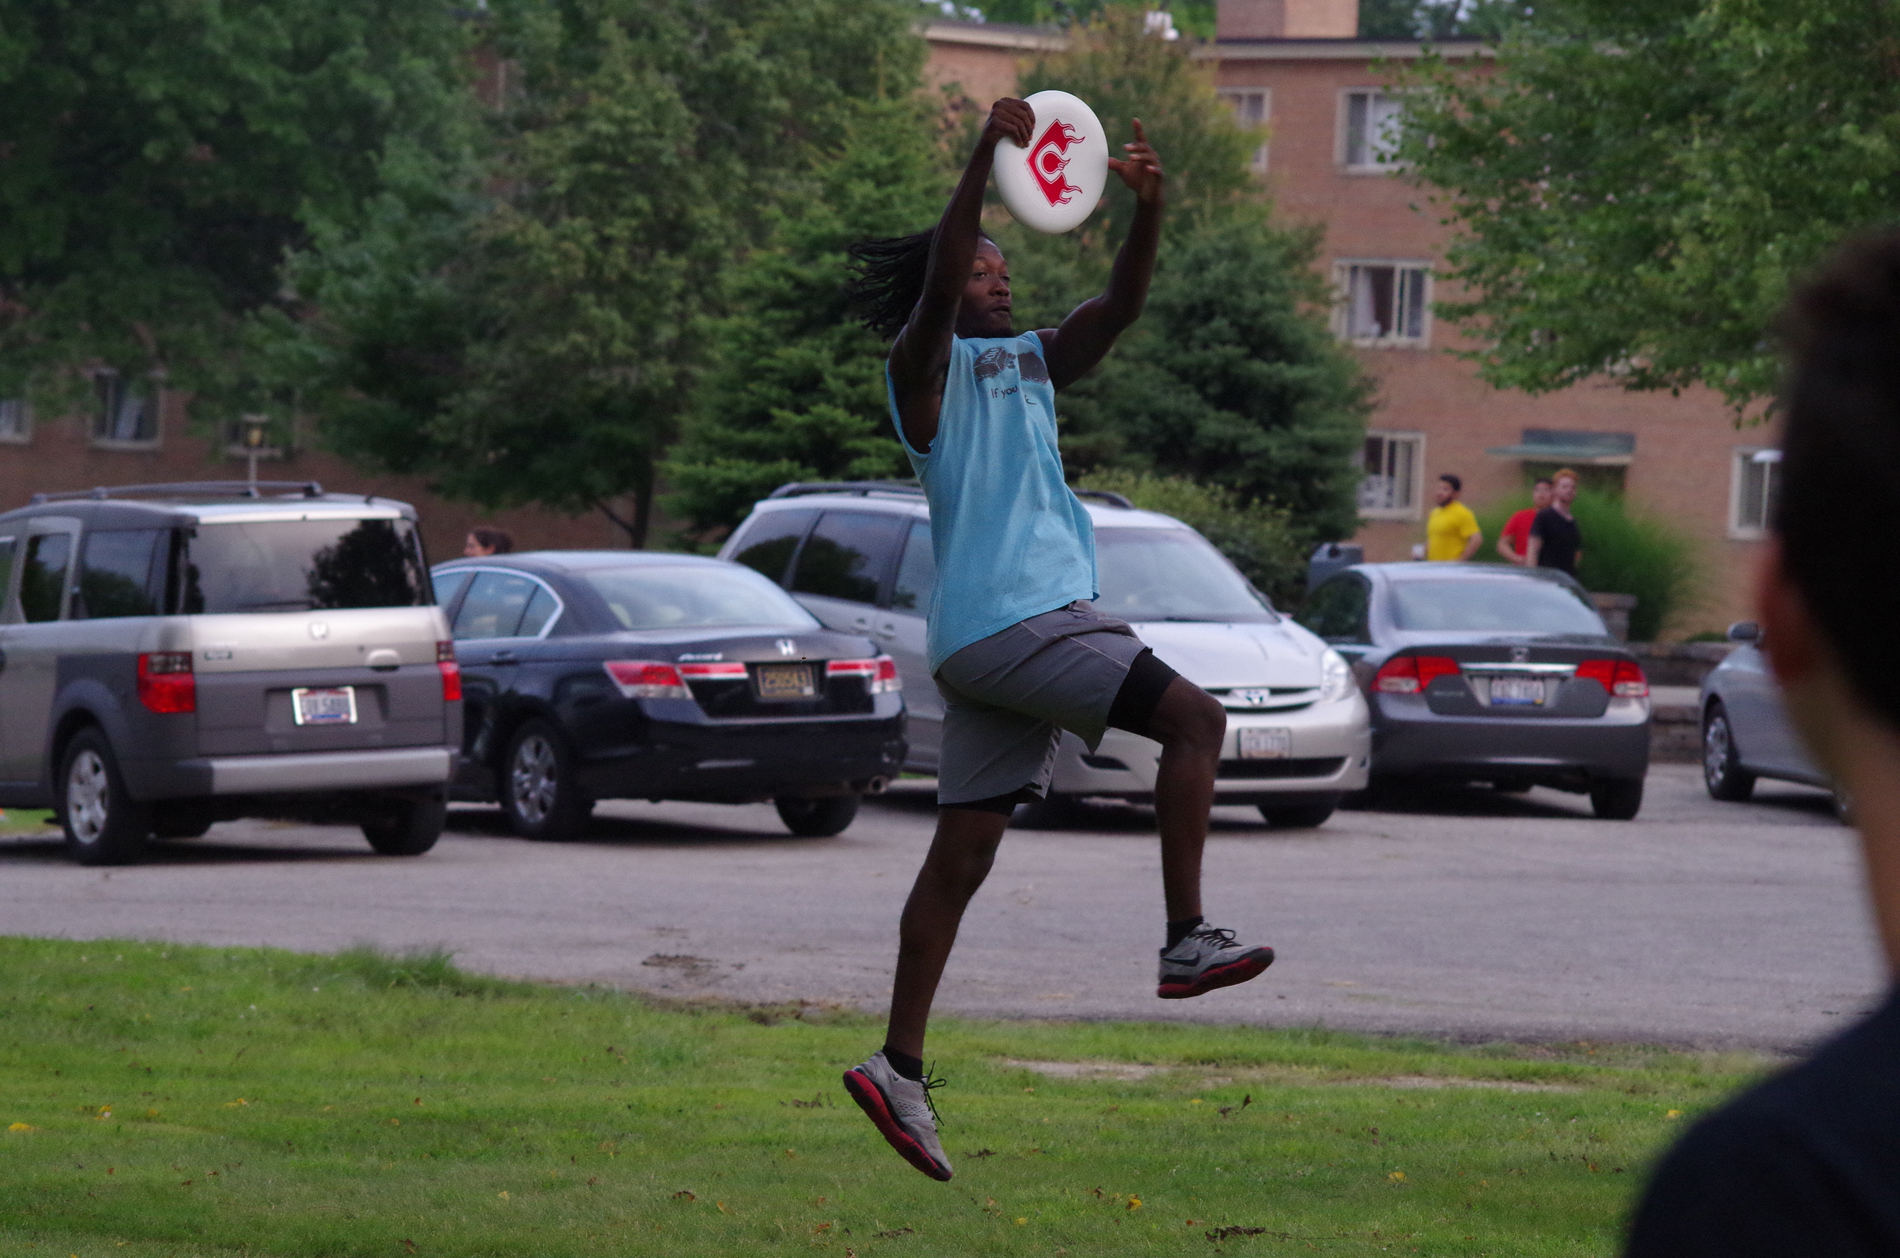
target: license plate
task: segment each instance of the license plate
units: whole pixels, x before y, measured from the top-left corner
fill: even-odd
[[[1287,758],[1290,754],[1290,728],[1252,728],[1244,727],[1237,730],[1237,745],[1239,757],[1243,759],[1272,759]]]
[[[1495,706],[1508,705],[1542,705],[1545,697],[1545,687],[1542,680],[1533,678],[1497,677],[1490,682],[1490,703]]]
[[[299,688],[292,691],[294,721],[298,725],[336,725],[357,723],[357,714],[354,687]]]
[[[759,697],[764,700],[792,700],[816,697],[813,667],[808,664],[792,665],[762,665],[757,670],[757,685]]]

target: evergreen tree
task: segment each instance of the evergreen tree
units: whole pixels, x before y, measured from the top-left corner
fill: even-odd
[[[735,312],[713,324],[707,334],[709,365],[691,414],[666,466],[671,510],[700,533],[735,526],[755,501],[786,481],[907,477],[912,473],[891,430],[884,377],[885,343],[860,325],[845,306],[846,249],[853,241],[915,232],[939,213],[948,184],[940,165],[928,103],[913,96],[861,105],[840,151],[819,166],[808,195],[778,213],[774,247],[756,253],[733,277],[730,304]]]

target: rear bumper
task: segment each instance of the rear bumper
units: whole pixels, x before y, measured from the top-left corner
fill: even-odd
[[[721,801],[755,800],[780,796],[812,796],[869,790],[900,773],[906,754],[902,714],[882,719],[713,725],[654,722],[647,745],[606,756],[588,757],[584,749],[578,775],[583,790],[595,798],[697,799]]]
[[[1596,718],[1447,716],[1431,713],[1421,697],[1380,696],[1373,725],[1373,771],[1383,775],[1414,775],[1486,780],[1495,779],[1574,785],[1593,781],[1642,779],[1648,769],[1650,738],[1648,701],[1637,699],[1612,701],[1604,715]]]
[[[452,769],[452,750],[441,745],[405,748],[211,758],[176,765],[177,777],[193,783],[196,789],[172,789],[156,797],[205,794],[214,796],[366,791],[446,784]]]

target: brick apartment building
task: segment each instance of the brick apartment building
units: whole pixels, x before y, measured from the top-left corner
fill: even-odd
[[[1709,571],[1709,603],[1674,628],[1689,633],[1744,615],[1748,569],[1759,538],[1771,466],[1748,460],[1769,438],[1759,430],[1738,432],[1713,396],[1630,395],[1604,382],[1538,398],[1490,389],[1447,350],[1466,343],[1431,319],[1430,302],[1447,294],[1432,277],[1445,235],[1430,212],[1413,209],[1422,193],[1378,163],[1380,125],[1393,109],[1378,62],[1401,63],[1421,55],[1419,44],[1357,40],[1357,0],[1220,0],[1219,39],[1195,53],[1213,62],[1218,85],[1240,115],[1264,128],[1255,166],[1284,217],[1324,224],[1323,265],[1340,290],[1335,326],[1379,383],[1379,404],[1365,440],[1361,541],[1374,559],[1403,559],[1421,536],[1431,477],[1449,470],[1464,477],[1467,498],[1478,506],[1521,487],[1528,473],[1567,462],[1625,487],[1631,501],[1670,520],[1698,540]],[[155,481],[243,477],[246,462],[234,442],[188,425],[184,398],[155,380],[128,382],[99,379],[95,404],[81,415],[37,418],[21,403],[0,400],[0,508],[20,505],[35,491]],[[467,528],[483,521],[509,528],[525,547],[625,546],[625,535],[600,514],[571,517],[534,509],[494,514],[437,498],[416,478],[370,476],[299,439],[260,462],[262,478],[320,481],[327,488],[397,497],[418,504],[431,557],[458,554]],[[1059,32],[948,21],[927,24],[928,78],[938,87],[955,84],[977,108],[1013,90],[1024,61],[1065,45]],[[1441,49],[1482,66],[1484,50],[1466,44]]]
[[[1473,343],[1431,317],[1431,302],[1457,296],[1435,277],[1446,235],[1421,191],[1381,163],[1381,128],[1394,110],[1391,69],[1421,56],[1421,44],[1357,39],[1357,0],[1220,0],[1217,39],[1194,54],[1212,62],[1219,89],[1264,136],[1254,164],[1283,218],[1324,226],[1321,262],[1338,295],[1333,325],[1380,386],[1364,449],[1360,541],[1372,560],[1405,560],[1422,536],[1432,480],[1443,471],[1459,474],[1475,507],[1521,490],[1530,476],[1566,465],[1578,467],[1590,482],[1620,487],[1637,508],[1666,519],[1695,540],[1707,574],[1707,602],[1670,628],[1680,636],[1746,616],[1748,576],[1760,540],[1773,466],[1751,460],[1773,437],[1763,428],[1737,430],[1725,405],[1711,393],[1634,394],[1601,380],[1542,397],[1492,389],[1477,379],[1473,366],[1449,353]],[[968,96],[985,104],[1005,89],[1017,64],[1046,48],[1047,32],[943,22],[930,26],[932,76],[939,82],[959,79]],[[1481,70],[1489,54],[1476,43],[1439,44],[1440,53]]]

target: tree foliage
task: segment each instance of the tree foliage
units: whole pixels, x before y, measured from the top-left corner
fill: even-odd
[[[1359,36],[1364,39],[1423,40],[1467,38],[1501,40],[1512,25],[1530,16],[1533,6],[1523,0],[1359,0]]]
[[[749,0],[710,7],[687,0],[513,0],[495,5],[497,46],[516,65],[520,88],[497,121],[496,158],[481,187],[435,212],[394,207],[372,249],[347,240],[313,254],[298,271],[324,313],[323,349],[331,375],[330,439],[393,469],[425,473],[443,491],[496,507],[531,502],[568,510],[604,509],[643,544],[657,463],[691,400],[706,351],[705,321],[724,313],[729,271],[768,230],[776,208],[810,195],[812,165],[839,146],[860,105],[913,84],[922,50],[907,28],[913,10],[895,0]],[[614,510],[623,494],[636,502],[631,517]]]
[[[469,151],[471,109],[464,82],[469,26],[438,0],[124,0],[107,5],[60,0],[5,0],[0,5],[0,393],[15,393],[29,378],[37,392],[58,392],[73,368],[103,364],[133,375],[163,369],[174,383],[235,407],[256,402],[248,361],[260,314],[297,308],[279,275],[285,253],[320,235],[352,232],[400,168],[438,180]]]
[[[912,473],[892,433],[884,375],[887,344],[859,324],[845,305],[846,247],[858,240],[907,234],[939,214],[948,186],[928,100],[915,96],[865,103],[853,120],[841,149],[817,166],[810,195],[783,207],[775,217],[772,247],[755,252],[732,278],[729,314],[707,329],[708,365],[683,433],[666,466],[671,509],[698,532],[730,527],[742,520],[753,502],[786,481],[907,477]]]
[[[1138,507],[1182,520],[1205,536],[1258,588],[1282,608],[1296,606],[1305,593],[1306,549],[1301,531],[1294,528],[1286,509],[1242,501],[1234,492],[1182,477],[1164,477],[1122,470],[1100,470],[1080,479],[1080,487],[1121,493]]]
[[[1774,393],[1777,355],[1765,332],[1795,277],[1846,231],[1892,220],[1900,198],[1900,16],[1891,4],[1820,0],[1795,5],[1759,0],[1552,0],[1506,38],[1495,75],[1473,75],[1440,61],[1425,62],[1400,151],[1457,231],[1447,254],[1451,273],[1471,294],[1439,308],[1486,343],[1476,355],[1489,382],[1536,392],[1559,388],[1600,373],[1633,390],[1709,385],[1739,408]]]

